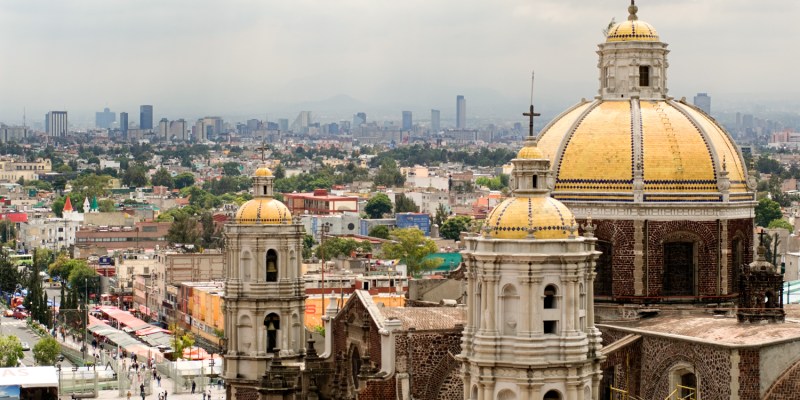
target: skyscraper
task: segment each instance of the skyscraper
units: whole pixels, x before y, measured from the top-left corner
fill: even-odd
[[[403,111],[402,114],[402,129],[405,130],[411,130],[413,127],[412,112],[410,111]]]
[[[102,112],[96,112],[96,127],[103,129],[109,129],[116,120],[116,113],[110,111],[110,109],[106,107]]]
[[[68,129],[68,118],[67,111],[51,111],[46,114],[45,127],[46,132],[48,136],[55,137],[65,137],[67,133]]]
[[[361,112],[354,114],[352,126],[355,128],[360,127],[361,125],[366,123],[366,113],[362,112]]]
[[[456,129],[466,129],[466,101],[463,95],[457,95],[457,108]]]
[[[169,123],[168,119],[164,118],[162,118],[159,123],[159,136],[162,140],[167,141],[170,139],[169,124]]]
[[[120,115],[120,131],[122,132],[123,136],[127,135],[128,129],[128,113],[126,112],[121,112]]]
[[[432,109],[431,112],[431,131],[432,133],[436,133],[440,131],[440,110]]]
[[[153,105],[141,105],[140,108],[140,119],[139,128],[143,130],[153,129]]]
[[[710,96],[706,93],[698,93],[693,99],[693,104],[704,111],[706,114],[710,115],[711,111],[711,100]]]

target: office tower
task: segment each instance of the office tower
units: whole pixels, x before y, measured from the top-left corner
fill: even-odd
[[[436,133],[440,131],[440,110],[432,109],[431,112],[431,131],[432,133]]]
[[[698,93],[693,100],[693,104],[704,111],[706,114],[710,115],[711,111],[711,100],[710,96],[706,93]]]
[[[167,141],[170,139],[169,124],[169,122],[166,118],[162,118],[159,123],[158,127],[159,136],[162,140]]]
[[[121,112],[120,115],[120,131],[122,132],[123,136],[127,135],[128,127],[128,113],[126,112]]]
[[[65,137],[67,133],[68,129],[68,118],[67,111],[51,111],[46,114],[46,118],[45,122],[46,132],[48,136],[55,137]]]
[[[288,124],[288,119],[282,118],[284,119],[278,119],[278,129],[285,132],[288,131],[289,123]]]
[[[116,120],[116,113],[111,112],[109,108],[104,108],[103,112],[96,112],[96,127],[103,129],[110,129],[113,124]]]
[[[140,117],[139,128],[143,130],[153,129],[153,105],[141,105],[140,108]]]
[[[456,129],[466,129],[466,101],[463,95],[457,95],[457,110]]]
[[[169,131],[171,136],[175,138],[175,140],[188,141],[189,138],[187,134],[188,133],[186,121],[184,119],[180,119],[175,121],[170,122],[170,126]]]
[[[361,112],[354,114],[352,126],[355,128],[356,127],[360,127],[361,125],[366,123],[366,113],[362,112]]]
[[[213,140],[223,133],[223,120],[219,117],[210,116],[199,119],[198,120],[195,126],[197,131],[195,139],[199,141]]]
[[[403,111],[402,114],[402,129],[405,130],[412,130],[413,126],[412,116],[412,112],[410,111]]]
[[[301,111],[296,118],[291,127],[291,131],[299,133],[305,133],[311,124],[312,118],[311,111]]]

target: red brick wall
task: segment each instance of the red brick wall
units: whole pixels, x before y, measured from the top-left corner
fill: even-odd
[[[759,370],[760,354],[758,349],[748,349],[744,350],[739,350],[739,396],[740,400],[756,400],[760,399],[760,374]],[[798,398],[795,392],[795,397],[788,397],[792,399]]]
[[[633,221],[625,220],[594,220],[593,222],[597,227],[594,235],[600,240],[606,241],[611,243],[613,247],[613,255],[612,260],[613,266],[612,288],[614,296],[632,296],[635,294],[633,285],[634,243],[634,230]],[[581,220],[579,224],[584,224],[586,220]]]
[[[670,234],[681,231],[691,233],[699,237],[702,242],[697,249],[697,271],[696,278],[697,294],[701,296],[717,296],[718,278],[717,264],[718,260],[718,223],[714,221],[671,221],[667,222],[657,221],[649,221],[648,226],[648,281],[649,295],[654,296],[662,295],[663,278],[663,242]]]

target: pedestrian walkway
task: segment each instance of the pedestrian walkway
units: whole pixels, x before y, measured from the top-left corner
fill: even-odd
[[[159,387],[157,380],[151,380],[150,384],[152,390],[150,395],[145,396],[145,400],[158,400],[158,394],[167,391],[167,400],[203,400],[203,396],[199,384],[195,393],[175,393],[173,380],[163,376]],[[205,400],[225,400],[225,389],[214,384],[213,387],[206,387],[206,392],[211,394],[210,399],[207,396]],[[127,396],[119,396],[119,390],[116,389],[112,390],[100,390],[97,399],[127,399]],[[136,389],[131,391],[131,400],[141,400],[140,390],[137,385]],[[68,393],[62,393],[60,397],[63,400],[70,400],[72,396]]]

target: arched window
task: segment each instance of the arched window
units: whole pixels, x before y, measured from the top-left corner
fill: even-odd
[[[557,391],[555,390],[551,390],[547,392],[546,392],[543,398],[543,400],[561,400],[562,398],[561,394]]]
[[[502,297],[502,314],[503,318],[502,323],[502,335],[516,336],[517,319],[519,304],[519,297],[515,287],[509,284],[503,288]]]
[[[681,399],[694,399],[697,388],[697,382],[696,375],[691,372],[686,372],[680,376],[680,385],[679,389]]]
[[[517,398],[516,394],[511,390],[507,389],[505,389],[498,393],[497,398],[499,400],[516,400]]]
[[[729,286],[731,289],[730,293],[739,292],[740,276],[742,268],[745,263],[744,258],[744,240],[740,237],[736,237],[732,242],[731,248],[732,252],[731,257],[732,260],[731,265],[732,270],[730,275],[731,279]]]
[[[555,285],[550,284],[545,287],[544,294],[544,309],[554,309],[558,307],[556,296],[557,294],[557,290]]]
[[[357,347],[353,347],[351,354],[351,374],[352,382],[355,388],[359,387],[358,375],[360,371],[361,364],[361,360],[360,353]]]
[[[264,324],[266,328],[267,335],[267,353],[272,353],[277,348],[278,342],[278,332],[280,329],[280,317],[274,313],[270,313],[265,317]]]
[[[764,304],[763,308],[776,308],[777,304],[775,296],[773,292],[768,290],[765,294]]]
[[[477,385],[473,385],[472,387],[470,400],[477,400],[478,398],[478,389]]]
[[[696,285],[697,281],[696,277],[697,253],[698,244],[693,234],[677,233],[674,241],[665,241],[663,245],[663,268],[662,295],[667,296],[693,296],[696,292]]]
[[[278,278],[278,261],[277,252],[271,248],[267,253],[266,260],[266,282],[277,282]]]

